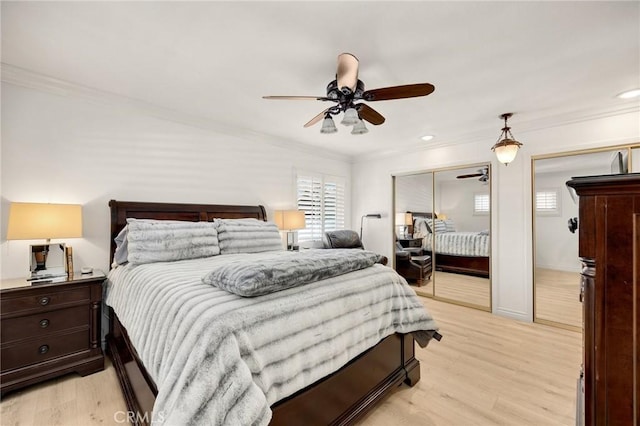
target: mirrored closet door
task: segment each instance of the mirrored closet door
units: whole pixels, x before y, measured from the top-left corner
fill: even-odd
[[[582,326],[582,305],[579,300],[580,264],[578,257],[578,202],[565,185],[572,177],[613,174],[630,171],[640,171],[633,161],[634,152],[639,157],[638,147],[628,146],[574,153],[536,157],[532,158],[532,178],[533,255],[534,311],[534,321],[571,329],[579,330]]]
[[[491,217],[490,170],[489,163],[469,166],[410,174],[394,177],[395,232],[396,244],[395,267],[399,274],[405,277],[415,288],[418,294],[489,311],[491,307],[490,261],[491,241],[490,231]]]
[[[491,304],[490,263],[491,241],[490,231],[491,219],[490,164],[480,164],[466,167],[434,171],[434,210],[436,217],[432,222],[428,222],[434,235],[434,241],[432,253],[434,264],[435,294],[438,298],[481,309],[490,310]]]
[[[414,213],[421,213],[426,214],[433,211],[433,172],[426,172],[408,175],[396,176],[394,188],[395,196],[395,219],[394,223],[395,247],[395,261],[394,266],[397,272],[405,278],[410,284],[414,285],[417,293],[424,296],[433,297],[433,264],[430,257],[424,255],[424,247],[432,245],[432,236],[414,228]]]

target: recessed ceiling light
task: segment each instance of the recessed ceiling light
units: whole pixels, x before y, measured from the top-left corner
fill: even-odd
[[[426,135],[421,137],[421,140],[426,141],[432,140],[435,137],[432,135]]]
[[[627,91],[621,93],[617,95],[618,98],[625,99],[629,99],[637,97],[640,97],[640,89],[635,89]]]

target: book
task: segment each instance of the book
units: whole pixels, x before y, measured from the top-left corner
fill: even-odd
[[[65,249],[66,257],[66,267],[67,273],[69,277],[73,277],[74,273],[73,258],[73,250],[71,246],[66,246],[66,251]]]

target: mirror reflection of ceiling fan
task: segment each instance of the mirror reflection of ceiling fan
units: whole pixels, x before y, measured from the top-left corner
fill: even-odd
[[[470,178],[479,177],[478,181],[479,181],[486,184],[489,180],[489,167],[485,167],[481,169],[478,169],[478,173],[467,174],[461,175],[456,176],[457,179],[465,179]]]
[[[434,91],[434,86],[428,83],[421,83],[366,90],[363,82],[358,79],[358,73],[359,61],[355,56],[349,53],[343,53],[338,56],[336,79],[329,83],[326,90],[326,96],[263,96],[264,99],[283,100],[314,100],[335,102],[336,104],[325,109],[305,124],[304,127],[309,127],[319,122],[324,118],[321,133],[335,133],[337,130],[331,116],[344,112],[344,118],[340,124],[354,127],[351,134],[362,134],[368,131],[364,125],[364,120],[374,125],[379,125],[385,122],[385,118],[371,107],[361,101],[369,102],[426,96]]]

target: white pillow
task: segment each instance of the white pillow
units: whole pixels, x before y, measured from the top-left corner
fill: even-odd
[[[444,219],[443,221],[445,225],[446,231],[447,232],[456,232],[455,225],[452,219]]]

